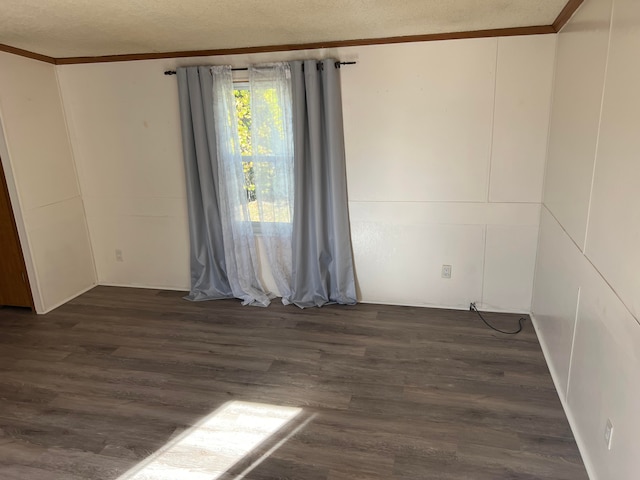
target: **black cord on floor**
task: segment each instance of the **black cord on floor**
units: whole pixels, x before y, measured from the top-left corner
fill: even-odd
[[[526,321],[526,318],[522,317],[518,320],[519,326],[518,331],[508,332],[504,331],[494,327],[483,317],[481,313],[476,307],[475,303],[470,303],[470,311],[476,312],[482,321],[489,327],[495,331],[503,334],[510,335],[515,335],[521,332],[523,328],[523,322]]]

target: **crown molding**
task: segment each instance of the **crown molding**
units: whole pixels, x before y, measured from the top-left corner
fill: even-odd
[[[403,43],[479,38],[550,34],[559,33],[580,6],[584,0],[569,0],[552,25],[507,28],[445,33],[347,40],[321,42],[298,44],[290,44],[234,48],[148,53],[96,56],[66,57],[55,58],[7,45],[0,44],[0,51],[6,52],[56,65],[133,61],[157,59],[213,56],[247,54],[272,52],[306,50]]]

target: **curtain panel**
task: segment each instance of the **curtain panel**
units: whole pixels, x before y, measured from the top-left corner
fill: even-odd
[[[318,306],[328,303],[356,304],[355,280],[348,211],[345,156],[340,79],[340,70],[334,58],[318,62],[312,60],[291,62],[293,113],[295,194],[292,244],[293,248],[292,292],[291,302],[301,307]]]
[[[258,266],[255,242],[251,226],[248,222],[247,205],[242,184],[242,169],[236,123],[231,67],[221,67],[190,67],[177,69],[188,204],[190,243],[191,290],[186,299],[196,301],[235,297],[241,299],[244,305],[269,306],[271,295],[266,292],[258,276]]]
[[[339,70],[335,60],[269,64],[250,67],[252,164],[257,210],[259,217],[261,240],[267,255],[269,265],[284,304],[292,303],[302,308],[333,303],[356,304],[355,281],[349,224]],[[186,299],[197,300],[237,297],[245,304],[267,306],[273,295],[266,291],[260,280],[256,245],[248,202],[238,130],[231,66],[181,68],[177,69],[188,203],[190,236],[191,291]]]
[[[213,105],[213,79],[209,67],[191,67],[177,69],[184,166],[185,170],[190,244],[190,267],[191,291],[186,298],[193,301],[227,298],[234,297],[226,271],[225,251],[222,235],[222,223],[219,207],[217,145],[214,122]]]

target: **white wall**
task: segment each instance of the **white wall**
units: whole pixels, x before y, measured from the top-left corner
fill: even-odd
[[[6,53],[0,51],[0,111],[2,127],[0,149],[24,252],[37,311],[41,313],[52,309],[94,285],[96,281],[87,226],[63,111],[55,69],[52,65]]]
[[[359,65],[342,71],[348,182],[357,276],[364,301],[467,308],[471,300],[491,310],[528,311],[530,303],[548,123],[555,41],[553,35],[380,46],[356,49]],[[441,279],[441,264],[453,265],[452,280]]]
[[[637,186],[640,181],[640,140],[638,136],[640,129],[640,66],[637,53],[640,48],[640,4],[635,0],[585,0],[584,4],[559,36],[546,181],[532,309],[541,343],[592,480],[629,480],[638,478],[640,434],[640,324],[638,317],[640,302],[640,199]],[[608,418],[614,426],[611,451],[607,447],[603,437]]]
[[[484,308],[526,312],[530,308],[552,81],[555,35],[344,48],[336,50],[62,66],[57,67],[82,187],[100,283],[185,289],[189,286],[187,225],[176,80],[161,73],[178,65],[224,63],[236,65],[303,57],[334,56],[359,63],[342,69],[342,79],[350,213],[360,297],[363,301],[467,308],[471,300]],[[453,264],[452,280],[440,279],[441,264]],[[115,250],[122,250],[123,262],[116,261]]]

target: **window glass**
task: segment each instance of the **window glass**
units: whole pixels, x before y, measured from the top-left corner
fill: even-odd
[[[238,130],[244,177],[244,188],[246,193],[250,222],[281,222],[288,223],[292,222],[291,207],[286,195],[279,193],[287,191],[285,186],[279,184],[287,181],[276,177],[276,162],[285,161],[281,152],[272,151],[271,146],[278,143],[267,140],[275,137],[281,139],[284,135],[283,114],[280,110],[278,102],[276,89],[263,89],[262,93],[264,97],[260,103],[268,110],[268,117],[273,120],[268,123],[263,123],[258,132],[252,132],[251,90],[248,82],[235,82],[234,87]],[[265,141],[261,141],[259,151],[254,151],[252,143],[252,133]],[[259,185],[256,185],[256,178],[260,179]]]

